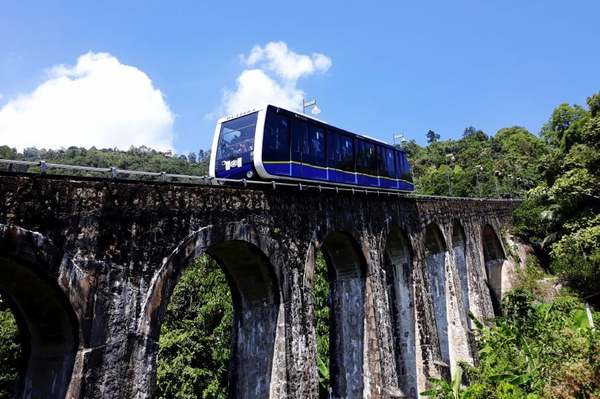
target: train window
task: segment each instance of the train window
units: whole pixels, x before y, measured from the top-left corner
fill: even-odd
[[[384,152],[383,154],[384,148],[381,146],[377,145],[376,148],[377,157],[377,161],[378,175],[381,176],[385,176],[384,154]]]
[[[337,168],[345,171],[354,172],[355,170],[354,151],[353,140],[351,137],[344,135],[338,135],[338,146],[340,155],[339,158],[339,163],[335,164]]]
[[[221,127],[217,152],[217,160],[228,160],[240,157],[244,158],[244,161],[250,160],[250,154],[253,150],[254,138],[256,127],[257,113],[242,116],[242,117],[224,122]]]
[[[263,149],[263,159],[267,161],[290,161],[290,148],[289,125],[289,118],[283,115],[277,114],[273,112],[268,112],[264,130]]]
[[[397,165],[398,163],[397,174],[398,178],[412,183],[412,176],[411,172],[410,167],[407,160],[405,152],[397,151]]]
[[[293,119],[292,123],[291,142],[291,157],[292,161],[301,162],[302,160],[302,153],[304,138],[307,133],[307,127],[306,123],[302,120],[298,119]]]
[[[385,177],[396,178],[395,165],[394,154],[394,150],[386,148],[379,146],[378,149],[379,171],[379,175]]]
[[[375,145],[361,140],[357,139],[357,172],[377,176],[377,159]]]
[[[311,164],[317,166],[326,166],[325,136],[325,131],[322,129],[309,124],[305,134],[302,149],[302,162]]]
[[[333,168],[337,168],[338,163],[340,163],[341,159],[341,154],[339,146],[339,135],[336,133],[331,131],[327,131],[327,150],[328,154],[327,158],[328,162],[327,161],[328,166]]]

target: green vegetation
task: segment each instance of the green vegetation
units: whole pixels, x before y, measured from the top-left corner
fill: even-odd
[[[18,327],[15,319],[7,304],[3,300],[2,295],[0,295],[0,398],[10,397],[18,374],[21,354],[21,350]]]
[[[427,147],[418,146],[413,140],[405,145],[412,165],[416,189],[420,193],[434,195],[446,195],[468,197],[515,197],[522,196],[526,190],[534,186],[541,178],[539,170],[540,161],[547,150],[544,141],[521,127],[513,127],[501,129],[492,137],[473,127],[467,127],[461,139],[440,141],[438,135],[426,134],[430,143]]]
[[[330,380],[329,334],[330,318],[330,309],[329,305],[330,295],[330,286],[327,265],[320,251],[315,258],[315,276],[313,292],[314,296],[315,319],[314,321],[315,325],[317,352],[317,366],[319,377],[319,398],[325,398],[329,397]]]
[[[115,167],[121,169],[196,175],[206,175],[208,171],[209,152],[201,150],[197,154],[193,153],[186,155],[174,155],[170,152],[160,152],[144,146],[138,147],[132,147],[126,151],[115,149],[97,149],[93,147],[89,149],[78,147],[70,147],[66,149],[53,150],[26,148],[23,152],[19,152],[15,149],[5,146],[0,146],[0,158],[30,161],[38,161],[43,160],[50,163],[106,168]]]
[[[566,281],[583,295],[591,298],[596,304],[600,303],[600,183],[600,93],[588,98],[588,110],[581,107],[563,104],[556,108],[547,124],[543,128],[541,134],[548,146],[548,151],[542,158],[539,167],[542,177],[538,185],[527,193],[524,203],[515,213],[515,232],[530,243],[550,261],[550,270]]]
[[[461,364],[451,382],[437,379],[432,380],[432,388],[424,393],[428,396],[441,399],[485,399],[489,398],[510,399],[538,399],[600,398],[600,331],[591,329],[582,302],[575,296],[563,294],[550,303],[538,302],[529,291],[521,288],[511,292],[503,300],[503,316],[497,318],[487,327],[477,321],[480,362],[476,367]],[[595,317],[600,320],[600,313],[596,313]],[[465,381],[467,386],[461,386]]]
[[[172,295],[161,329],[159,348],[157,373],[158,387],[157,398],[166,399],[227,398],[228,390],[228,367],[231,351],[231,341],[233,309],[230,290],[224,274],[215,262],[204,256],[197,259],[185,270]]]

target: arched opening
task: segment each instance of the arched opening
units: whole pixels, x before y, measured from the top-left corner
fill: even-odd
[[[13,391],[16,398],[64,398],[71,378],[78,342],[76,318],[65,296],[55,283],[43,277],[29,265],[20,263],[10,258],[0,256],[0,288],[3,294],[3,299],[10,307],[15,318],[22,344],[18,375]]]
[[[184,382],[192,384],[190,396],[213,397],[257,398],[269,396],[279,304],[279,293],[274,272],[266,256],[250,242],[233,240],[212,244],[203,252],[207,255],[190,256],[191,260],[186,259],[185,263],[192,265],[185,270],[179,270],[174,278],[177,283],[170,296],[166,311],[162,318],[163,323],[174,324],[185,330],[179,335],[192,334],[194,328],[202,328],[212,335],[197,331],[193,332],[201,340],[185,341],[202,347],[191,348],[175,344],[169,356],[188,375],[183,377]],[[169,311],[181,309],[190,321],[188,327],[185,320],[174,321]],[[161,379],[161,372],[165,372],[159,351],[158,380],[161,385],[170,383],[168,378]],[[169,386],[159,386],[159,392],[170,392],[159,397],[169,398],[174,397]],[[161,347],[164,357],[167,353],[166,345]],[[210,365],[202,364],[202,359],[209,360]],[[211,370],[206,367],[221,368]],[[190,311],[190,304],[195,308]]]
[[[417,376],[414,297],[413,286],[413,257],[410,242],[406,234],[399,229],[393,229],[390,233],[386,242],[385,255],[386,282],[390,300],[394,335],[394,346],[398,380],[398,386],[406,398],[416,398],[418,391]]]
[[[441,359],[440,359],[445,365],[445,374],[449,377],[450,365],[450,355],[448,325],[448,317],[446,287],[446,244],[441,231],[435,224],[431,224],[426,227],[425,244],[425,262],[427,271],[429,278],[429,287],[432,300]]]
[[[484,259],[487,278],[487,282],[495,315],[499,315],[501,310],[500,306],[502,295],[502,267],[505,260],[504,251],[496,233],[492,226],[486,224],[482,229],[482,240]]]
[[[345,233],[336,232],[331,234],[326,238],[321,247],[323,258],[327,267],[327,279],[329,283],[329,290],[323,289],[324,272],[325,268],[319,265],[319,259],[317,255],[317,274],[315,280],[316,295],[328,294],[327,305],[328,309],[321,309],[325,303],[322,299],[316,298],[315,302],[316,326],[317,335],[327,331],[318,324],[324,322],[324,314],[328,319],[329,341],[317,336],[317,341],[322,343],[316,350],[323,352],[323,341],[329,348],[329,374],[330,392],[321,391],[321,395],[326,397],[363,398],[363,368],[364,322],[365,260],[360,250],[353,239]]]
[[[470,292],[469,287],[469,273],[466,261],[466,237],[463,228],[459,221],[454,221],[452,229],[452,251],[459,278],[461,289],[462,304],[464,309],[468,312],[470,309],[470,300],[469,296]]]

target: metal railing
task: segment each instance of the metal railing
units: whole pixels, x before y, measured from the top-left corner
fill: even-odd
[[[213,186],[222,185],[226,183],[238,185],[243,187],[256,186],[269,187],[273,189],[282,188],[296,188],[302,191],[307,190],[343,192],[357,194],[411,198],[445,200],[517,202],[522,199],[462,197],[456,197],[418,194],[406,191],[369,188],[323,185],[273,181],[217,178],[206,176],[187,175],[162,172],[152,172],[122,169],[111,167],[105,168],[51,163],[43,161],[29,161],[0,159],[0,165],[6,165],[5,169],[0,167],[0,171],[16,173],[37,173],[41,175],[56,176],[91,177],[114,180],[138,181],[143,182],[154,181],[168,183],[180,183]],[[53,169],[74,172],[82,172],[88,175],[74,173],[52,174],[48,172]],[[27,170],[17,170],[19,165],[27,168]],[[28,168],[33,168],[33,172]]]

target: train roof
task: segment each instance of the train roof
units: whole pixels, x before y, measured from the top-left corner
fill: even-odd
[[[271,104],[265,104],[267,105],[257,108],[253,109],[243,112],[224,116],[218,119],[217,123],[222,123],[226,121],[234,119],[257,112],[267,109],[270,107],[279,109],[303,118],[309,119],[314,121],[334,128],[348,134],[365,138],[368,140],[390,147],[392,147],[398,151],[405,152],[404,149],[397,148],[386,142],[380,139],[375,138],[364,134],[354,133],[339,127],[332,125],[329,123],[309,115],[284,108],[283,107]]]

